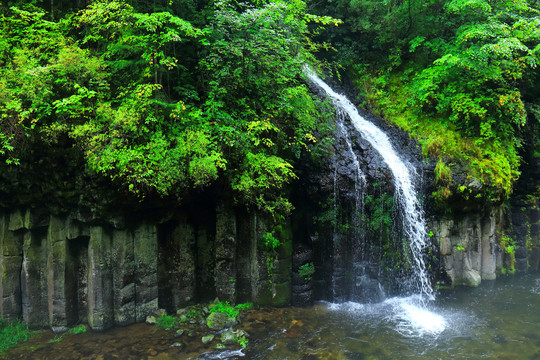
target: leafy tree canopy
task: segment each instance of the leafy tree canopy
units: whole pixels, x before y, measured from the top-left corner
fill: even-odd
[[[538,83],[540,52],[540,6],[538,1],[518,0],[396,0],[339,0],[314,3],[314,11],[342,18],[345,25],[329,35],[340,52],[326,55],[335,57],[357,81],[365,96],[367,106],[409,131],[420,140],[427,155],[438,157],[449,171],[443,182],[435,171],[436,178],[440,180],[440,187],[434,195],[437,200],[444,200],[457,191],[469,196],[473,191],[469,185],[480,181],[484,186],[484,193],[474,195],[488,200],[499,201],[509,195],[520,173],[521,157],[519,153],[525,141],[537,143],[540,132],[538,111],[540,102]],[[465,179],[461,174],[464,168],[467,173]]]
[[[145,2],[95,0],[77,11],[67,8],[53,9],[63,17],[54,21],[50,10],[28,3],[1,9],[0,26],[0,157],[8,164],[16,164],[25,160],[25,153],[42,146],[59,147],[71,146],[78,149],[86,161],[88,170],[111,179],[121,189],[139,196],[175,196],[181,199],[192,191],[216,184],[226,187],[239,203],[255,206],[272,214],[286,214],[292,209],[284,190],[296,177],[293,165],[302,153],[320,154],[326,149],[329,119],[320,114],[321,104],[310,92],[303,79],[302,64],[316,65],[312,52],[323,46],[312,42],[308,23],[339,24],[339,20],[307,14],[304,1],[259,1],[240,3],[235,1],[160,3],[150,10]],[[194,9],[204,8],[204,20]],[[190,19],[180,17],[183,8]]]

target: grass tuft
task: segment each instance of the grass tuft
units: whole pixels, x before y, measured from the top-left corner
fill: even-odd
[[[0,318],[0,352],[10,348],[16,345],[17,343],[27,341],[29,337],[30,332],[27,325],[19,321],[9,322],[5,320]]]

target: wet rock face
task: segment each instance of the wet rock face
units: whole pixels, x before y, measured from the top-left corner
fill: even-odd
[[[0,317],[9,318],[22,317],[31,328],[51,327],[55,332],[62,332],[81,322],[87,322],[94,330],[101,331],[115,325],[126,325],[142,319],[150,312],[157,309],[157,240],[155,226],[144,223],[131,230],[84,224],[72,217],[59,217],[51,215],[48,222],[34,223],[28,221],[20,222],[20,210],[8,215],[0,216],[0,241],[3,251],[0,263],[6,276],[0,279],[2,299]],[[26,210],[25,217],[30,218],[31,212]]]
[[[540,260],[540,209],[536,206],[537,200],[533,204],[529,203],[519,207],[515,206],[506,209],[500,208],[494,208],[490,212],[482,214],[474,213],[450,217],[443,217],[431,223],[429,228],[433,229],[434,238],[438,240],[441,258],[439,279],[442,285],[449,286],[465,285],[470,286],[478,286],[482,280],[493,280],[501,274],[510,274],[514,272],[538,271]]]
[[[298,246],[293,253],[292,276],[292,300],[291,304],[294,306],[308,306],[313,304],[313,277],[314,273],[313,254],[312,250],[304,246]]]
[[[496,213],[491,213],[482,217],[477,215],[465,216],[459,219],[453,218],[442,219],[433,223],[431,227],[434,231],[434,237],[439,240],[443,271],[449,278],[452,286],[461,285],[478,286],[482,280],[495,280],[497,269],[500,269],[500,250],[498,249]]]
[[[401,226],[402,216],[396,200],[392,173],[378,152],[352,126],[347,119],[340,119],[338,114],[334,144],[329,157],[322,163],[301,162],[299,170],[301,182],[295,192],[297,198],[294,203],[299,215],[292,221],[303,224],[294,236],[298,243],[311,251],[315,270],[311,292],[314,298],[335,301],[353,300],[366,302],[379,301],[384,298],[386,292],[391,293],[399,291],[401,287],[406,287],[405,255]],[[400,155],[408,162],[414,164],[418,174],[412,174],[421,180],[430,169],[422,163],[420,151],[407,135],[394,128],[390,128],[379,119],[370,119],[379,127],[384,129]],[[293,297],[304,291],[304,299],[310,287],[297,280]],[[295,301],[301,304],[310,302],[299,297]],[[293,280],[295,266],[293,260]]]
[[[114,222],[79,217],[78,213],[45,216],[37,210],[16,210],[0,214],[0,295],[0,317],[8,319],[23,318],[31,328],[51,328],[56,332],[62,332],[79,323],[88,323],[94,331],[102,331],[113,326],[122,326],[143,321],[160,307],[172,312],[190,303],[212,299],[218,296],[224,301],[250,301],[266,305],[289,305],[291,298],[292,235],[287,229],[277,235],[282,243],[273,255],[274,267],[268,271],[268,254],[260,245],[263,234],[272,230],[271,222],[255,213],[239,212],[225,203],[216,208],[205,207],[204,211],[178,211],[164,220],[149,216],[141,218],[136,222],[117,217]]]

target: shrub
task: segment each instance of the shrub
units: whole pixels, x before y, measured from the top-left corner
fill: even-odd
[[[156,320],[156,326],[163,329],[171,329],[175,327],[177,321],[176,317],[169,315],[163,315]]]
[[[5,320],[0,318],[0,352],[10,348],[14,346],[20,342],[27,341],[29,336],[30,332],[26,324],[22,323],[21,321],[9,322]]]

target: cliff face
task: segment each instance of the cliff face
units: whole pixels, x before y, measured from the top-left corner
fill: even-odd
[[[503,204],[486,208],[483,204],[471,207],[477,211],[461,212],[455,207],[452,215],[439,215],[432,221],[435,237],[439,244],[441,261],[440,284],[453,286],[458,285],[476,286],[483,280],[492,280],[500,275],[524,272],[538,271],[540,266],[540,201],[537,196],[540,183],[540,158],[535,156],[536,141],[531,130],[530,137],[522,148],[522,158],[521,177],[515,185],[512,197]]]
[[[0,173],[0,228],[0,318],[22,318],[33,328],[50,327],[59,333],[78,323],[87,323],[96,331],[142,321],[159,307],[171,312],[190,303],[218,298],[222,301],[239,302],[251,301],[264,305],[309,305],[316,299],[335,301],[379,301],[406,288],[410,272],[408,249],[399,226],[403,216],[396,204],[391,173],[379,155],[345,123],[338,132],[332,153],[323,161],[314,163],[305,159],[297,169],[300,179],[292,189],[291,199],[296,208],[288,222],[277,228],[266,215],[233,206],[233,201],[215,189],[189,199],[180,208],[171,201],[151,201],[139,204],[117,192],[108,184],[76,170],[81,165],[75,162],[62,170],[67,161],[59,154],[50,166],[50,155],[45,154],[19,173],[13,171]],[[540,267],[540,201],[527,195],[537,187],[538,158],[523,173],[523,182],[507,205],[473,206],[474,212],[454,208],[451,214],[428,211],[428,227],[432,244],[424,257],[432,272],[434,283],[448,287],[461,285],[476,286],[483,280],[492,280],[504,273],[535,271]],[[392,142],[417,170],[415,175],[423,190],[420,195],[426,208],[430,208],[429,195],[433,188],[433,165],[424,164],[415,144],[404,134],[373,118],[388,132]],[[279,240],[280,245],[274,248],[266,243],[268,239]]]
[[[84,217],[76,213],[62,215],[40,214],[35,210],[16,210],[0,215],[0,271],[0,316],[7,319],[21,317],[33,328],[51,327],[54,331],[61,332],[78,323],[87,323],[95,330],[103,330],[114,326],[143,321],[149,313],[161,308],[171,311],[197,300],[218,298],[230,302],[254,300],[261,304],[284,305],[290,303],[291,285],[291,237],[280,233],[282,245],[271,259],[273,263],[270,271],[267,265],[268,255],[258,240],[268,229],[266,220],[253,213],[237,211],[223,203],[198,214],[179,212],[166,220],[157,221],[146,218],[106,222]]]
[[[516,272],[524,272],[535,271],[539,270],[540,248],[540,210],[537,199],[522,207],[514,206],[504,210],[501,206],[484,214],[480,213],[463,214],[455,216],[445,216],[433,221],[434,236],[439,242],[441,265],[440,284],[446,286],[455,286],[459,285],[478,286],[482,280],[494,280],[499,274],[512,274]]]

